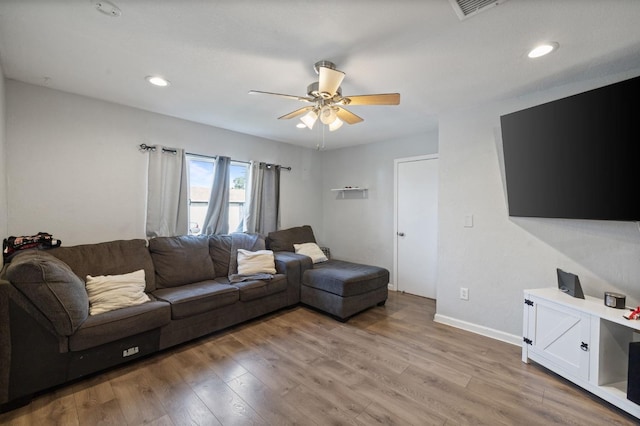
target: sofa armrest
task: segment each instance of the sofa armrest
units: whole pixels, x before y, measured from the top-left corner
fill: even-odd
[[[9,293],[12,285],[4,279],[0,279],[0,404],[8,402],[8,395],[11,357],[11,353],[9,305]]]
[[[300,300],[300,288],[304,271],[313,268],[312,260],[307,256],[302,255],[290,252],[286,252],[274,252],[276,268],[277,273],[285,274],[287,276],[288,288],[288,301],[290,305],[297,304]]]
[[[274,252],[274,254],[276,265],[276,270],[278,273],[287,274],[291,271],[289,270],[298,268],[300,273],[305,270],[313,268],[312,260],[307,256],[290,252],[280,251],[282,252]]]
[[[84,282],[61,260],[45,252],[37,250],[27,250],[15,256],[7,268],[5,278],[41,312],[51,323],[59,335],[66,336],[72,335],[88,316],[89,302]]]
[[[11,382],[15,369],[13,356],[17,359],[32,359],[34,355],[38,357],[40,362],[46,365],[52,350],[54,354],[63,354],[68,351],[68,338],[58,334],[51,323],[30,300],[8,281],[0,278],[0,413],[12,405],[8,402],[16,396],[11,394]],[[13,347],[16,341],[21,342],[37,340],[42,334],[51,335],[50,341],[53,345],[45,348],[39,340],[29,348],[29,353],[23,358],[24,352],[19,348]],[[21,331],[15,331],[16,323],[19,327],[24,324],[24,320],[29,318],[33,320],[30,324],[34,328],[28,328],[28,334],[24,333],[24,325]]]
[[[31,300],[20,291],[4,276],[0,280],[0,342],[7,342],[6,348],[11,349],[11,340],[12,316],[18,311],[33,318],[36,323],[58,340],[58,351],[61,353],[68,352],[68,336],[63,335],[58,332],[52,323]]]

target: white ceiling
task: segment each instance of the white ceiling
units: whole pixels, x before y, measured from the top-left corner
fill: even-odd
[[[94,0],[0,0],[0,60],[6,77],[275,140],[314,148],[321,137],[320,125],[311,130],[294,128],[297,121],[275,119],[304,105],[294,100],[246,93],[251,89],[305,96],[307,85],[318,78],[312,67],[317,60],[328,59],[347,75],[341,87],[344,95],[401,92],[400,106],[354,106],[349,108],[366,121],[325,134],[327,149],[397,139],[435,130],[440,113],[560,85],[570,81],[640,68],[640,0],[509,0],[461,22],[448,0],[180,0],[112,0],[123,12],[117,19],[97,12]],[[561,49],[550,55],[533,61],[525,56],[529,48],[542,41],[557,41]],[[149,86],[144,77],[153,74],[165,76],[173,84],[162,89]]]

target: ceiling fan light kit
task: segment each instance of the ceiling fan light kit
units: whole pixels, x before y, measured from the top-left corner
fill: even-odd
[[[337,130],[342,126],[344,122],[338,118],[336,118],[333,122],[329,124],[329,130],[333,132],[333,131]]]
[[[334,131],[340,128],[345,122],[350,125],[362,122],[362,118],[344,108],[345,105],[398,105],[400,101],[400,93],[374,94],[343,97],[341,85],[345,77],[345,73],[336,69],[335,64],[326,60],[315,62],[314,68],[319,77],[317,82],[313,82],[307,86],[307,96],[299,96],[253,90],[249,90],[249,94],[264,94],[277,96],[314,104],[304,107],[279,117],[279,119],[289,119],[299,117],[307,128],[313,129],[315,123],[319,118],[322,124],[329,126],[329,131]]]
[[[314,108],[313,110],[308,111],[305,115],[301,117],[301,121],[310,129],[314,129],[313,128],[314,125],[317,120],[318,116]]]
[[[337,118],[336,110],[334,110],[338,108],[327,105],[326,105],[321,108],[320,113],[320,119],[323,124],[329,125],[333,123]]]

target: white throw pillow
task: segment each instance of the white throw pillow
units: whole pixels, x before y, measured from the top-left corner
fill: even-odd
[[[88,294],[90,306],[90,315],[94,315],[125,307],[141,304],[150,300],[149,296],[144,292],[145,288],[145,274],[143,269],[130,273],[121,275],[93,276],[87,275],[86,280],[86,289]]]
[[[316,243],[309,242],[311,243],[294,244],[295,253],[305,255],[311,258],[313,263],[318,263],[327,261],[328,259],[324,253]]]
[[[266,274],[276,274],[275,263],[273,251],[269,250],[260,250],[254,252],[242,249],[238,249],[237,260],[238,270],[238,274],[243,275]]]

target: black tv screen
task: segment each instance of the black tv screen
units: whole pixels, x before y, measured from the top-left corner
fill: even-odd
[[[628,80],[502,116],[501,124],[509,215],[523,217],[562,218],[629,221],[640,221],[640,77]]]

